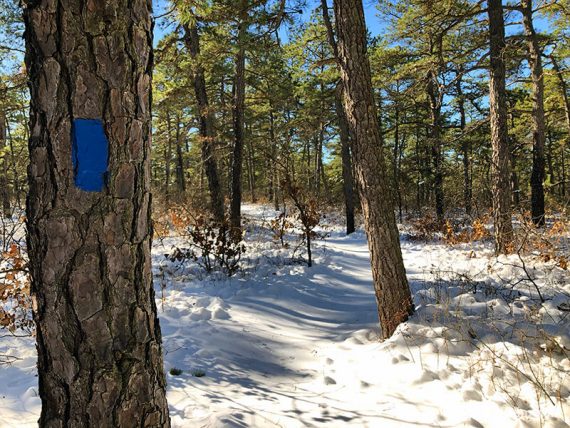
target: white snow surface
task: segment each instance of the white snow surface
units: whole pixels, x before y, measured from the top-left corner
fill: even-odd
[[[527,269],[548,300],[541,305],[516,256],[493,258],[490,242],[452,246],[437,242],[414,242],[403,234],[402,249],[417,311],[388,341],[380,341],[366,238],[362,230],[346,238],[334,216],[323,221],[334,223],[323,229],[330,236],[315,243],[315,265],[310,269],[292,257],[292,248],[285,249],[272,239],[267,223],[278,214],[262,205],[245,205],[247,251],[243,271],[229,279],[220,274],[207,275],[192,262],[169,262],[165,257],[175,245],[183,246],[178,237],[156,240],[153,250],[156,296],[163,338],[171,420],[174,427],[534,427],[569,427],[570,363],[569,313],[559,309],[570,302],[569,272],[538,262]],[[0,427],[36,427],[41,405],[37,392],[36,355],[33,337],[12,337],[0,330],[0,362],[8,356],[17,357],[9,364],[0,364]],[[180,375],[169,374],[172,368],[183,370]]]

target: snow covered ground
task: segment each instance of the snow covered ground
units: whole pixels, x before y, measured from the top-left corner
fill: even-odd
[[[277,214],[266,207],[248,205],[243,208],[249,221],[245,270],[231,279],[206,275],[190,263],[171,262],[165,257],[178,242],[174,237],[155,241],[154,267],[158,306],[163,336],[171,418],[174,427],[420,427],[568,427],[570,422],[570,312],[570,284],[568,272],[542,262],[527,266],[530,279],[516,256],[493,258],[489,242],[451,246],[436,242],[427,243],[403,239],[402,249],[417,308],[416,314],[388,341],[379,342],[376,311],[365,235],[361,232],[345,238],[339,225],[326,228],[331,236],[316,243],[315,264],[311,269],[290,258],[292,249],[283,249],[271,239],[267,222]],[[12,364],[0,366],[0,427],[35,426],[40,409],[35,372],[34,339],[0,336],[0,354],[18,357]],[[542,305],[536,298],[533,280],[548,300]],[[170,374],[172,368],[183,370],[179,375]]]

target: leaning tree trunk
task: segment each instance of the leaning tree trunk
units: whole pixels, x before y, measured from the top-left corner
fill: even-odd
[[[224,192],[223,192],[217,164],[214,152],[215,148],[216,134],[214,124],[214,115],[210,108],[208,96],[206,88],[205,72],[201,62],[200,53],[200,41],[198,29],[195,22],[191,22],[189,25],[185,25],[185,35],[184,40],[187,48],[194,63],[194,69],[193,76],[196,101],[199,113],[200,133],[202,158],[208,183],[211,203],[211,211],[216,221],[221,222],[224,220]]]
[[[357,181],[369,244],[373,278],[383,339],[390,337],[400,323],[404,322],[413,311],[413,305],[404,267],[393,207],[393,198],[388,183],[376,109],[374,102],[369,61],[367,56],[366,39],[366,30],[362,0],[334,0],[334,7],[336,20],[338,40],[339,62],[345,90],[344,103],[353,143],[353,152]]]
[[[233,228],[241,228],[242,177],[243,161],[244,137],[245,97],[245,65],[246,59],[245,44],[245,40],[247,33],[247,1],[242,0],[240,3],[240,18],[238,26],[238,34],[237,38],[238,50],[235,61],[234,92],[233,120],[234,134],[234,143],[231,179],[230,221]]]
[[[504,52],[505,48],[505,33],[502,0],[488,0],[490,47],[490,114],[492,157],[492,202],[493,208],[495,253],[507,253],[512,250],[513,235],[511,205],[511,199],[508,133],[507,122],[508,118],[507,113]]]
[[[533,136],[533,160],[531,178],[531,213],[534,224],[539,227],[544,226],[545,222],[545,198],[544,194],[545,160],[544,150],[545,144],[545,121],[544,98],[544,79],[540,44],[533,23],[532,0],[521,0],[521,8],[523,16],[523,23],[527,40],[528,52],[528,59],[531,71],[532,85],[532,100],[533,108],[532,114],[533,128],[532,132]]]
[[[37,337],[39,386],[42,408],[39,425],[45,427],[166,427],[170,426],[165,390],[161,338],[153,291],[150,250],[151,244],[150,148],[151,122],[152,22],[150,1],[92,2],[53,0],[27,2],[24,6],[27,66],[31,98],[27,213],[28,245]]]

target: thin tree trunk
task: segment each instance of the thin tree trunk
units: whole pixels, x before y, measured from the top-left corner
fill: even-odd
[[[13,180],[13,193],[15,197],[16,205],[19,209],[22,207],[20,196],[20,184],[19,173],[16,160],[16,155],[14,147],[13,140],[10,130],[9,126],[6,127],[8,142],[9,140],[10,154],[11,164]]]
[[[215,220],[221,223],[224,219],[224,194],[218,170],[217,162],[214,154],[216,143],[216,133],[214,125],[214,115],[210,108],[208,96],[206,88],[205,72],[201,62],[200,53],[200,37],[195,21],[184,26],[185,34],[184,40],[187,48],[193,61],[193,77],[196,102],[199,114],[199,129],[201,141],[201,154],[208,183],[210,198],[210,208]],[[223,97],[223,81],[222,83],[222,101]]]
[[[394,332],[399,324],[405,321],[413,311],[413,304],[404,266],[393,208],[393,197],[388,185],[377,113],[374,101],[369,60],[367,56],[366,28],[362,0],[334,0],[334,7],[337,27],[339,62],[345,91],[344,103],[353,143],[353,152],[358,186],[369,244],[373,278],[383,338],[389,338]]]
[[[396,194],[399,221],[402,222],[402,195],[400,187],[400,165],[399,161],[401,148],[400,145],[400,112],[398,106],[396,106],[395,109],[394,139],[393,166],[394,186]]]
[[[565,157],[564,153],[570,141],[570,100],[568,94],[568,88],[562,72],[554,54],[551,54],[550,58],[559,83],[560,88],[564,103],[565,118],[567,131],[567,135],[565,140],[562,145],[561,152],[562,157],[561,166],[561,186],[560,193],[563,198],[566,194],[565,162]]]
[[[247,145],[248,153],[247,165],[248,167],[248,181],[251,200],[254,204],[256,202],[255,187],[255,172],[253,144],[250,138]]]
[[[353,170],[350,148],[350,137],[349,126],[343,104],[344,91],[342,82],[339,81],[336,88],[335,95],[335,106],[339,130],[339,135],[341,146],[342,174],[343,180],[343,193],[345,204],[346,228],[346,234],[349,235],[355,231],[355,206]],[[327,32],[328,41],[332,49],[336,60],[338,61],[338,48],[328,8],[327,0],[321,0],[321,7],[324,21]]]
[[[184,162],[183,149],[183,140],[185,136],[184,132],[181,132],[181,127],[180,118],[178,115],[176,122],[176,175],[177,189],[180,196],[184,195],[186,191],[186,182]]]
[[[238,51],[235,61],[234,92],[233,120],[234,134],[234,142],[231,187],[230,221],[233,228],[241,228],[242,175],[243,163],[244,133],[245,101],[245,90],[246,86],[245,75],[246,52],[245,47],[248,26],[247,22],[248,16],[248,1],[240,0],[240,6],[237,42],[238,46]]]
[[[528,59],[531,71],[532,83],[532,96],[533,110],[532,114],[533,128],[533,159],[531,179],[531,213],[534,224],[539,227],[544,226],[545,222],[545,205],[544,194],[545,162],[544,150],[545,146],[545,122],[544,99],[544,79],[541,55],[542,54],[537,35],[533,23],[533,19],[532,0],[521,0],[521,9],[523,16],[523,24],[527,40],[528,54]]]
[[[561,169],[562,185],[561,194],[563,198],[566,196],[566,168],[565,164],[566,160],[565,159],[565,154],[566,148],[567,147],[563,146],[561,152]]]
[[[511,206],[510,170],[509,165],[508,123],[504,56],[505,44],[505,33],[502,0],[488,0],[489,27],[490,41],[490,111],[492,158],[491,173],[495,252],[499,254],[503,254],[512,251],[513,234]]]
[[[7,150],[7,124],[5,112],[0,111],[0,151],[2,155],[1,157],[0,174],[0,200],[1,198],[3,216],[6,218],[11,218],[11,208],[10,195],[8,183],[9,163],[9,158]]]
[[[570,100],[568,94],[568,88],[565,80],[557,60],[554,54],[551,54],[550,57],[552,64],[554,72],[555,71],[559,84],[561,92],[562,97],[564,102],[564,106],[566,125],[568,134],[567,141],[570,140]]]
[[[270,198],[273,202],[275,211],[279,211],[279,180],[277,163],[278,151],[277,140],[275,134],[275,119],[273,109],[270,101],[269,122],[270,126],[269,130],[270,134],[271,149],[270,170],[270,180],[271,184],[270,189]]]
[[[349,126],[342,102],[343,94],[343,84],[339,82],[336,90],[335,101],[337,116],[339,127],[339,134],[341,146],[342,173],[343,181],[343,192],[345,204],[346,228],[346,234],[349,235],[355,231],[355,202],[352,158],[350,150],[350,137]]]
[[[472,187],[470,171],[470,142],[468,137],[464,134],[466,126],[465,98],[463,92],[461,79],[457,79],[456,85],[459,105],[458,105],[460,116],[460,127],[462,134],[461,148],[463,169],[464,205],[466,213],[470,217],[472,213]]]
[[[165,195],[167,203],[168,203],[170,196],[171,167],[172,155],[172,141],[171,122],[170,115],[167,111],[167,118],[166,116],[167,126],[167,147],[165,153]]]
[[[436,87],[436,77],[434,71],[430,71],[428,76],[427,89],[428,99],[430,107],[431,118],[431,122],[429,130],[429,134],[431,142],[431,153],[433,165],[435,206],[437,218],[439,222],[443,222],[444,216],[444,202],[443,179],[443,157],[441,135],[442,126],[441,109],[441,104],[439,100],[440,96]]]
[[[49,2],[28,2],[24,10],[27,66],[31,99],[28,180],[27,226],[38,357],[39,394],[42,401],[39,427],[170,427],[166,398],[160,330],[153,290],[151,264],[151,196],[150,189],[152,33],[151,4],[147,1],[86,2],[54,0]],[[101,191],[86,191],[76,185],[75,169],[72,160],[72,126],[80,126],[79,118],[101,121],[108,143],[108,165]],[[105,140],[95,141],[104,148]]]

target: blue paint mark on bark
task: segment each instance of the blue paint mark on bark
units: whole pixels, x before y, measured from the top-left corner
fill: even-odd
[[[72,157],[74,172],[74,178],[76,187],[88,192],[100,192],[104,189],[106,176],[108,169],[109,148],[102,121],[97,119],[77,119],[73,121],[72,132]]]

